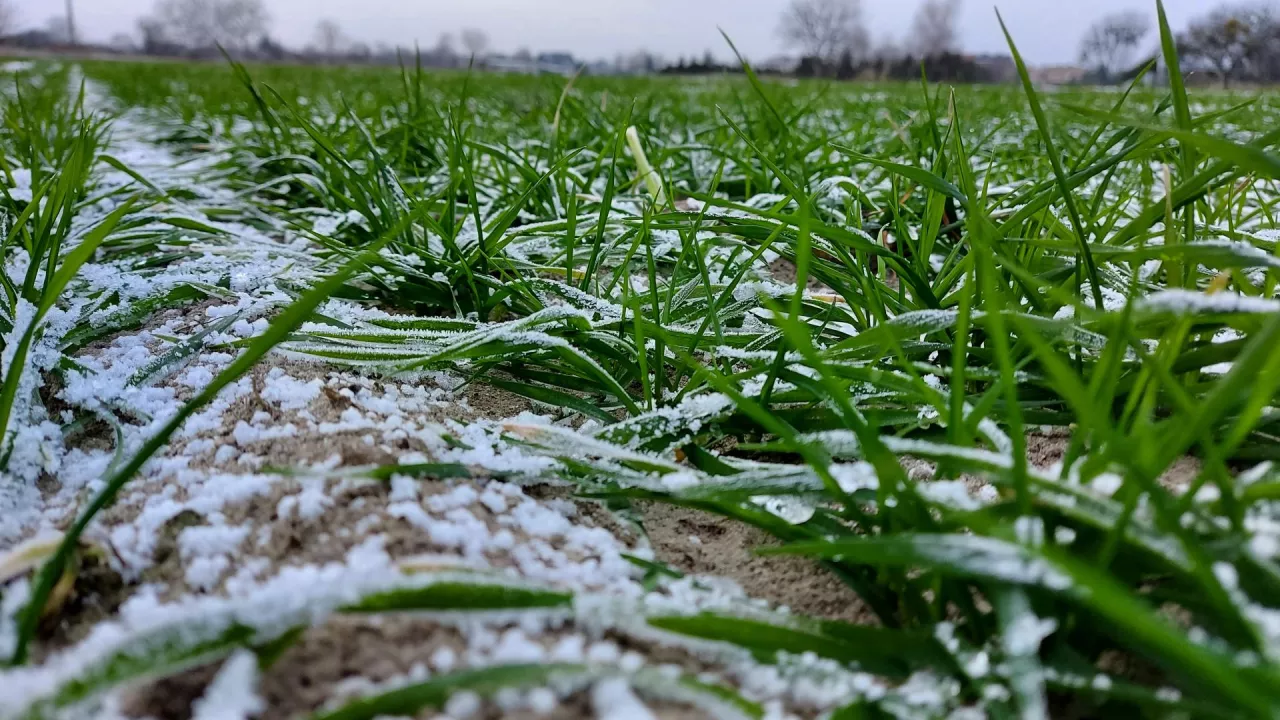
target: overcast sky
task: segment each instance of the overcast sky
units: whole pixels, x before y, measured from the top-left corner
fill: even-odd
[[[760,61],[783,51],[774,31],[778,16],[788,0],[452,0],[264,0],[272,17],[272,36],[294,47],[310,42],[317,20],[327,17],[338,21],[350,36],[373,45],[380,43],[432,46],[439,34],[476,26],[489,34],[494,51],[513,51],[521,46],[537,50],[568,50],[585,59],[612,58],[615,54],[645,48],[668,57],[697,54],[709,49],[722,58],[729,53],[715,28],[722,27],[748,57]],[[1155,0],[1001,0],[1000,8],[1023,54],[1033,64],[1074,63],[1080,37],[1094,19],[1109,12],[1133,8],[1154,14]],[[134,33],[138,17],[149,12],[156,0],[74,0],[80,34],[85,38],[104,41],[119,32]],[[971,52],[1003,51],[1005,47],[990,0],[964,0],[961,28],[964,50]],[[864,0],[868,24],[876,37],[903,38],[919,0]],[[14,0],[23,26],[42,26],[51,15],[60,14],[64,0]],[[1178,30],[1191,18],[1207,11],[1220,0],[1164,0],[1172,26]]]

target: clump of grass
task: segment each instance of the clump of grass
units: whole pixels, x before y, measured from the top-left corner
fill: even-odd
[[[0,168],[6,180],[0,200],[7,217],[0,249],[5,272],[0,273],[0,349],[4,354],[4,376],[0,386],[0,469],[6,468],[19,427],[29,425],[39,379],[36,375],[52,368],[58,354],[40,353],[41,344],[57,345],[73,322],[62,319],[57,330],[49,330],[47,319],[82,266],[133,207],[129,200],[88,226],[75,224],[90,194],[91,170],[102,142],[105,120],[84,110],[83,96],[67,98],[65,73],[54,72],[33,83],[29,77],[14,78],[13,101],[5,106],[4,152],[0,153]],[[35,418],[44,415],[37,407]],[[33,365],[33,354],[40,356]]]
[[[107,480],[37,579],[15,661],[22,662],[36,621],[81,532],[192,412],[274,346],[380,372],[453,369],[589,422],[578,429],[507,423],[507,438],[560,461],[552,474],[619,508],[639,499],[696,508],[757,526],[783,543],[764,552],[812,557],[855,592],[876,616],[876,627],[790,618],[717,615],[642,617],[653,630],[727,643],[773,661],[807,653],[884,677],[905,694],[923,676],[954,706],[980,706],[991,715],[1116,715],[1269,716],[1280,703],[1276,670],[1280,540],[1276,528],[1280,307],[1275,222],[1279,109],[1267,98],[1187,97],[1167,23],[1161,24],[1169,89],[1043,94],[1031,83],[1011,38],[1022,88],[774,86],[755,76],[690,88],[652,79],[530,79],[357,70],[89,67],[125,103],[150,107],[183,126],[170,141],[225,146],[224,172],[266,226],[299,232],[339,271],[304,292],[236,362]],[[80,130],[8,145],[29,167],[57,152],[63,171],[32,183],[48,207],[17,216],[4,248],[39,256],[46,280],[6,284],[11,331],[19,301],[54,308],[73,274],[133,209],[127,202],[70,249],[67,228],[84,197],[101,125],[76,110]],[[542,681],[545,669],[512,668],[437,680],[356,703],[337,718],[434,708],[450,690]],[[343,323],[315,312],[331,296],[402,311],[389,319]],[[1037,467],[1027,444],[1049,429],[1063,438],[1060,463]],[[906,712],[902,693],[843,707],[835,717]],[[1171,467],[1193,454],[1200,470],[1182,486],[1168,487]],[[273,640],[236,634],[223,649]]]

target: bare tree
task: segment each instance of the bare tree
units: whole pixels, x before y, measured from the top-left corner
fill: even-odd
[[[216,0],[214,15],[218,26],[228,39],[221,44],[228,47],[243,48],[248,47],[250,43],[257,43],[266,36],[270,25],[270,21],[262,0]]]
[[[168,41],[194,47],[204,46],[214,42],[212,29],[213,21],[211,4],[203,0],[160,0],[156,3],[153,19],[140,21],[144,34],[156,39],[163,37]]]
[[[153,18],[148,21],[152,32],[159,30],[167,41],[190,48],[205,49],[217,44],[232,50],[244,50],[253,46],[268,33],[269,21],[262,0],[158,0]]]
[[[489,40],[487,34],[482,30],[474,28],[465,28],[460,35],[461,41],[463,46],[471,57],[478,58],[482,57],[489,45]]]
[[[1101,19],[1092,25],[1081,42],[1080,59],[1085,66],[1095,70],[1105,80],[1129,67],[1135,51],[1151,29],[1149,18],[1142,13],[1132,11],[1113,14]]]
[[[864,25],[860,0],[793,0],[780,19],[778,33],[787,46],[797,48],[807,56],[817,58],[828,63],[834,62],[846,49],[860,58],[867,43],[868,34]]]
[[[1247,44],[1245,62],[1248,73],[1254,79],[1273,83],[1280,79],[1280,18],[1276,6],[1268,4],[1261,4],[1252,7],[1249,17],[1251,30]]]
[[[1268,7],[1262,5],[1252,6],[1226,6],[1218,8],[1206,16],[1191,23],[1179,40],[1181,52],[1193,64],[1198,63],[1207,67],[1220,77],[1223,87],[1227,87],[1234,76],[1244,73],[1249,60],[1258,61],[1258,49],[1270,33],[1269,25],[1274,24]]]
[[[341,28],[336,21],[327,18],[319,21],[316,26],[315,33],[315,44],[319,53],[326,56],[334,56],[343,51],[347,45],[347,41]]]
[[[438,38],[436,47],[431,53],[437,63],[446,66],[456,66],[457,56],[454,46],[453,36],[449,33],[442,33]]]
[[[141,47],[143,52],[149,54],[160,54],[166,49],[167,41],[162,24],[154,18],[144,17],[138,20],[138,31],[141,37]]]
[[[917,10],[913,21],[909,46],[914,53],[922,57],[929,57],[957,51],[960,45],[957,26],[961,0],[924,0]]]

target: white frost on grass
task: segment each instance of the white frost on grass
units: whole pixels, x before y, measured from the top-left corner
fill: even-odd
[[[266,702],[257,694],[258,676],[258,658],[252,651],[242,649],[235,652],[225,662],[203,694],[192,706],[194,720],[246,720],[266,710]]]
[[[4,593],[0,597],[0,656],[9,657],[18,644],[18,624],[20,616],[30,595],[30,581],[25,578],[20,578],[4,586]]]
[[[29,203],[33,200],[32,183],[32,174],[30,170],[22,167],[11,168],[10,173],[12,180],[12,184],[7,190],[9,197],[16,201],[25,203]]]
[[[212,589],[224,571],[231,566],[230,555],[237,550],[251,530],[247,527],[236,527],[220,525],[190,527],[182,531],[178,538],[178,546],[182,559],[187,563],[186,580],[192,587],[204,590]]]
[[[598,720],[656,720],[656,716],[633,691],[627,679],[619,677],[609,677],[598,680],[591,690],[591,704]]]
[[[323,388],[323,383],[318,379],[314,379],[304,382],[287,375],[282,368],[272,368],[267,375],[261,397],[265,400],[273,403],[285,410],[298,410],[307,407],[311,401],[319,396]]]
[[[428,418],[472,409],[449,394],[460,378],[422,373],[417,365],[465,366],[490,349],[519,345],[575,357],[593,371],[605,372],[561,332],[611,334],[624,316],[618,297],[598,298],[566,284],[526,278],[548,309],[508,323],[415,318],[339,300],[326,302],[322,314],[350,327],[310,322],[291,349],[298,355],[345,346],[366,354],[349,364],[385,371],[414,370],[386,377],[330,372],[326,379],[280,367],[236,383],[194,419],[125,493],[116,516],[92,528],[111,543],[131,580],[152,563],[162,526],[188,510],[208,524],[183,530],[176,540],[188,587],[227,594],[160,601],[157,587],[129,599],[118,618],[99,625],[84,643],[40,666],[0,673],[0,685],[44,693],[131,642],[171,632],[199,639],[243,621],[265,638],[294,624],[316,623],[360,593],[427,582],[440,567],[462,568],[576,593],[571,617],[527,612],[459,623],[467,647],[431,652],[432,671],[553,660],[588,663],[603,674],[589,694],[598,715],[613,720],[646,720],[655,714],[636,696],[667,698],[638,680],[648,670],[677,678],[608,634],[630,634],[699,654],[713,669],[706,679],[730,679],[772,719],[818,716],[856,698],[891,699],[885,707],[908,714],[940,714],[956,707],[961,689],[954,680],[920,672],[895,688],[821,657],[780,655],[776,665],[761,665],[732,643],[680,640],[645,626],[646,614],[763,611],[732,582],[693,576],[647,585],[625,555],[652,560],[653,551],[585,521],[573,502],[535,498],[513,483],[544,478],[577,460],[620,484],[692,494],[730,488],[794,523],[811,517],[822,485],[810,467],[720,458],[739,472],[728,479],[697,471],[671,450],[734,409],[729,397],[707,391],[603,429],[527,414],[499,421]],[[139,301],[180,287],[207,287],[218,303],[151,330],[127,333],[78,358],[62,398],[76,409],[125,417],[124,448],[128,451],[233,359],[242,340],[262,332],[268,315],[314,278],[315,264],[303,240],[281,225],[270,234],[232,221],[211,221],[202,206],[234,212],[237,199],[220,182],[198,183],[199,169],[227,156],[215,152],[187,167],[146,141],[144,118],[131,112],[117,122],[113,152],[162,185],[199,198],[165,211],[216,226],[226,237],[182,236],[186,256],[153,273],[129,273],[109,262],[88,265],[81,288],[112,288],[120,307],[95,309],[89,320],[104,323]],[[982,537],[962,537],[915,548],[924,557],[1012,582],[1070,590],[1070,579],[1023,547]],[[45,505],[47,523],[66,516],[84,490],[94,490],[111,453],[89,450],[61,451],[53,422],[25,427],[33,442],[19,464],[58,473],[63,487]],[[266,582],[269,558],[238,556],[248,539],[265,548],[281,525],[303,537],[357,542],[343,563],[286,567]],[[195,709],[197,718],[240,719],[262,711],[251,657],[241,652],[228,661]],[[886,436],[890,451],[1000,473],[1012,466],[1009,441],[991,419],[978,426],[994,451]],[[462,464],[475,477],[456,481],[392,475],[387,498],[341,455],[357,439],[380,459],[388,454],[406,465],[435,462]],[[226,472],[230,462],[254,468],[275,463],[296,444],[332,442],[334,454],[287,479],[265,474]],[[367,533],[386,525],[432,547],[416,561],[429,575],[409,576]],[[972,497],[963,482],[921,480],[917,492],[937,507],[973,510],[995,500],[993,487]],[[951,327],[954,310],[898,313],[880,332],[913,337]],[[541,264],[563,226],[558,219],[512,230],[528,263]],[[227,525],[233,507],[283,489],[274,518],[256,527]],[[523,694],[509,688],[490,699],[501,710],[555,711],[558,688]],[[871,465],[860,461],[830,465],[830,473],[845,492],[878,489],[880,481]],[[1009,653],[1031,655],[1052,626],[1033,617],[1013,623]],[[303,209],[318,233],[331,234],[370,224],[364,216]],[[819,205],[840,215],[856,181],[831,177],[820,183]],[[758,275],[739,287],[734,297],[748,304],[762,294],[783,298],[796,291]],[[770,360],[774,353],[746,343],[742,348],[701,348],[735,364]],[[204,332],[207,342],[192,357],[153,371],[167,350]],[[856,461],[861,450],[852,432],[808,436]],[[455,719],[481,712],[480,696],[460,692],[446,708]],[[688,238],[657,228],[655,254],[679,251]],[[857,327],[845,307],[824,328],[857,340]],[[1153,308],[1202,310],[1202,301],[1157,294]],[[970,676],[987,676],[993,659],[978,650],[963,659]],[[725,247],[707,252],[713,283],[725,282]],[[457,242],[466,250],[479,244],[475,218],[466,218]],[[945,401],[944,373],[924,366],[926,384]],[[885,174],[874,170],[864,184],[873,196],[891,189]],[[384,262],[422,268],[423,259],[386,250]],[[1024,543],[1040,545],[1045,529],[1018,522]],[[890,396],[858,386],[853,402],[878,401]],[[480,187],[478,212],[489,216],[495,192]],[[340,512],[367,510],[350,528],[334,521]],[[1246,518],[1246,526],[1274,523],[1275,512],[1266,511]],[[134,180],[105,171],[104,186],[118,189]],[[814,377],[798,355],[787,354],[793,371]],[[759,208],[786,198],[761,194],[747,202]],[[748,315],[744,335],[759,336],[765,327]],[[673,333],[699,333],[698,322],[667,327]],[[450,283],[448,274],[423,272],[432,283]],[[444,252],[439,237],[424,239],[431,252]],[[623,213],[641,212],[630,200],[618,200]],[[743,391],[761,393],[763,380],[752,379]],[[648,279],[628,278],[634,290],[648,289]],[[716,243],[718,235],[703,231],[695,241]],[[37,506],[40,500],[24,497],[4,502]],[[242,118],[232,126],[246,132],[256,125]],[[1037,484],[1057,480],[1032,468]],[[420,680],[428,674],[424,664],[406,677]],[[235,404],[253,414],[227,417]],[[1114,306],[1118,294],[1107,291],[1104,305]],[[155,371],[162,379],[130,382]]]
[[[0,717],[16,716],[54,696],[82,676],[100,669],[123,653],[133,654],[168,643],[192,644],[216,639],[235,627],[249,627],[260,641],[269,640],[296,626],[316,624],[338,608],[357,602],[372,593],[398,588],[426,587],[438,582],[456,582],[466,578],[447,574],[405,575],[384,549],[384,537],[373,536],[353,548],[342,563],[282,568],[277,575],[263,583],[232,589],[228,596],[193,595],[168,604],[158,600],[154,594],[144,591],[134,595],[120,609],[117,618],[96,625],[85,640],[39,665],[0,670],[0,686],[7,690],[0,694]]]
[[[727,395],[711,392],[687,396],[677,405],[660,408],[634,416],[609,426],[595,433],[597,438],[631,448],[650,443],[656,438],[666,438],[668,444],[678,444],[681,440],[698,433],[705,425],[726,415],[736,408],[733,402]]]
[[[1267,314],[1280,312],[1280,300],[1256,297],[1251,297],[1229,292],[1221,292],[1209,294],[1182,289],[1165,289],[1148,295],[1139,301],[1139,309],[1150,312],[1164,312],[1176,314],[1221,313],[1258,313]]]

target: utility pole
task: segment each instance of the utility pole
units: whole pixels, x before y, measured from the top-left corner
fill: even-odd
[[[75,19],[74,13],[73,0],[66,0],[66,17],[68,40],[70,45],[74,46],[78,44],[77,37]]]

